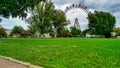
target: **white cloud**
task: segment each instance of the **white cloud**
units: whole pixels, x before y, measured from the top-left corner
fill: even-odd
[[[65,11],[66,7],[72,4],[70,3],[66,3],[68,4],[61,5],[57,5],[55,4],[56,9],[62,9],[60,10]]]
[[[120,10],[119,12],[115,12],[113,15],[116,17],[116,23],[117,21],[116,26],[116,27],[120,27]]]
[[[79,0],[52,0],[52,2],[53,2],[57,5],[63,5],[69,3],[77,3],[82,1]]]
[[[85,0],[85,4],[88,5],[100,6],[99,7],[106,5],[104,4],[108,3],[109,0],[98,0],[100,1],[94,0]]]
[[[88,10],[92,13],[94,13],[95,9],[90,9]]]
[[[1,23],[0,24],[0,25],[4,27],[4,28],[11,29],[15,26],[21,26],[25,29],[27,29],[28,24],[24,21],[18,18],[12,18],[10,17],[9,19],[3,18]]]

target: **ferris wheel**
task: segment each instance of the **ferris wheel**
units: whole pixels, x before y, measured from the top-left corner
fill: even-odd
[[[73,4],[71,5],[66,7],[65,11],[63,12],[67,13],[68,11],[73,9],[76,8],[82,9],[86,14],[89,14],[90,12],[87,7],[88,6],[85,6],[81,4]]]
[[[80,9],[86,13],[86,15],[90,14],[91,13],[87,7],[87,6],[84,5],[80,3],[79,4],[73,3],[70,5],[65,7],[67,8],[64,10],[65,15],[71,10]],[[79,29],[80,29],[80,23],[78,22],[78,18],[75,18],[74,22],[75,21],[73,26],[74,26]],[[70,24],[70,21],[69,22]]]

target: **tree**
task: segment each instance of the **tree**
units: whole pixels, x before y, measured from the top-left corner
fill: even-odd
[[[120,27],[116,27],[112,29],[115,31],[116,32],[120,32]]]
[[[85,38],[86,34],[95,35],[96,33],[96,31],[92,29],[85,29],[83,32],[82,30],[82,34]]]
[[[0,27],[0,37],[6,37],[7,36],[6,29],[5,29],[2,27]]]
[[[63,27],[59,27],[58,29],[58,33],[57,36],[60,37],[69,37],[70,35],[70,34],[69,30]]]
[[[31,21],[30,19],[29,23],[31,26],[30,25],[31,29],[32,29],[36,32],[38,32],[42,35],[45,33],[49,33],[50,32],[52,28],[52,23],[51,25],[52,18],[54,11],[54,6],[52,2],[51,1],[47,1],[45,2],[41,2],[38,6],[37,4],[32,12]]]
[[[12,30],[10,35],[18,34],[18,35],[22,36],[24,29],[20,26],[15,26]]]
[[[64,28],[61,32],[61,35],[64,37],[69,37],[70,35],[70,34],[69,30]]]
[[[63,26],[59,26],[57,30],[58,35],[61,35],[63,30],[64,30],[64,27]]]
[[[120,34],[120,27],[116,27],[112,29],[116,32],[116,36],[119,36]]]
[[[37,32],[41,33],[41,35],[45,33],[50,33],[51,31],[52,34],[59,33],[60,30],[58,29],[64,28],[64,27],[67,23],[66,24],[66,20],[64,12],[60,10],[56,10],[52,2],[50,1],[45,1],[47,2],[43,2],[36,6],[34,10],[32,12],[32,16],[28,19],[27,19],[30,25],[31,25],[30,28],[31,29],[35,32]]]
[[[110,32],[114,31],[113,30],[114,24],[115,26],[116,21],[115,17],[108,12],[104,12],[100,11],[99,13],[99,11],[95,11],[95,13],[91,13],[88,15],[89,25],[88,23],[89,28],[96,32],[97,35],[103,35],[107,38],[111,36]]]
[[[22,34],[23,37],[31,37],[32,35],[31,31],[29,30],[24,30]]]
[[[54,13],[53,17],[52,22],[53,25],[55,30],[56,30],[57,34],[60,34],[61,28],[65,28],[63,27],[67,25],[67,24],[64,12],[60,10],[55,10]]]
[[[29,9],[33,9],[35,5],[40,3],[42,1],[46,1],[44,0],[0,0],[0,16],[7,18],[11,17],[9,16],[15,17],[19,16],[20,17],[26,17],[27,15],[27,11],[28,13]]]
[[[74,25],[73,27],[69,28],[71,29],[71,33],[73,37],[75,37],[80,36],[81,32],[81,30],[76,28]]]

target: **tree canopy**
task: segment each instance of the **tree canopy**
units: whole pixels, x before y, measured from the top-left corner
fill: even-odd
[[[11,35],[16,34],[22,35],[24,30],[21,26],[16,26],[12,29],[11,34]]]
[[[120,36],[120,27],[116,27],[112,29],[114,30],[115,33],[116,31],[116,36]]]
[[[66,22],[66,20],[65,15],[63,11],[61,10],[55,10],[54,13],[53,20],[53,24],[56,29],[58,26],[64,26],[68,24],[64,22]]]
[[[116,27],[112,29],[115,31],[116,32],[120,32],[120,27]]]
[[[81,32],[81,30],[76,28],[74,25],[73,27],[69,28],[71,29],[71,33],[73,37],[75,37],[80,36]]]
[[[113,30],[113,28],[116,22],[116,20],[114,16],[108,12],[104,12],[100,11],[99,13],[99,11],[95,11],[95,13],[91,13],[88,15],[89,25],[88,23],[89,28],[93,30],[93,32],[94,30],[96,34],[99,35],[104,35],[106,37],[110,37],[110,32],[114,31]]]
[[[29,25],[30,23],[30,28],[34,30],[35,32],[39,32],[40,34],[47,33],[51,30],[52,27],[51,22],[52,18],[54,11],[53,13],[54,9],[54,6],[52,2],[45,1],[47,2],[43,2],[37,5],[36,6],[32,12],[32,17],[31,15],[30,20],[28,20]]]
[[[2,27],[0,27],[0,37],[6,37],[7,36],[6,29]]]
[[[0,16],[7,18],[11,17],[9,16],[15,17],[19,16],[20,17],[26,17],[27,15],[26,11],[27,13],[30,7],[31,10],[32,9],[33,9],[35,5],[40,3],[40,1],[46,1],[44,0],[0,0]]]
[[[60,10],[55,10],[54,13],[53,17],[52,22],[53,25],[55,30],[56,30],[57,34],[62,34],[60,33],[62,28],[64,29],[64,26],[68,25],[67,24],[64,12]]]
[[[40,4],[35,6],[34,10],[32,10],[32,16],[29,18],[27,20],[30,25],[30,29],[32,29],[34,33],[35,32],[39,32],[41,34],[47,33],[51,33],[52,34],[53,33],[54,35],[57,31],[58,34],[60,32],[58,32],[61,27],[63,28],[66,23],[63,22],[66,22],[66,19],[63,11],[59,10],[56,10],[53,3],[50,1],[44,1],[46,2],[41,2]]]

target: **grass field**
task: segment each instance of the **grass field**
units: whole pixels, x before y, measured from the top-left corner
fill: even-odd
[[[33,64],[45,67],[46,68],[120,68],[120,40],[118,39],[93,39],[75,38],[44,38],[38,39],[36,38],[32,39],[34,38],[29,39],[29,38],[27,39],[0,39],[0,55],[11,57],[15,59],[16,59],[32,63]]]

